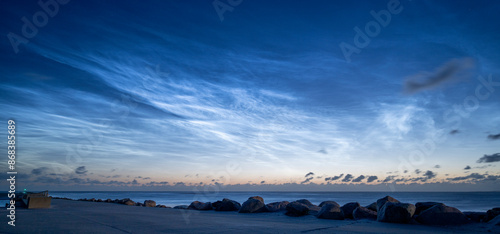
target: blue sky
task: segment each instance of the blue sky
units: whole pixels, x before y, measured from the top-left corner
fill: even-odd
[[[196,186],[217,186],[222,189],[303,190],[381,190],[390,188],[404,190],[500,190],[500,76],[500,32],[500,5],[494,1],[461,2],[451,1],[245,1],[231,6],[229,2],[221,0],[191,3],[176,1],[121,2],[73,1],[50,8],[52,17],[36,2],[1,1],[1,53],[0,116],[6,130],[8,118],[16,120],[18,183],[28,188],[66,190],[80,189],[107,190],[188,190]],[[369,38],[362,47],[356,47],[357,27]],[[385,18],[381,11],[390,13],[385,26],[376,21],[371,11]],[[347,43],[358,50],[346,58],[341,43]],[[23,16],[37,29],[35,34],[23,20]],[[8,142],[2,141],[0,146],[6,148]]]

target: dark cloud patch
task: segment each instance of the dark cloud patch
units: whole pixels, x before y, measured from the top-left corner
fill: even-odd
[[[342,182],[349,182],[350,181],[354,178],[351,174],[347,174],[344,178],[343,180],[342,178]]]
[[[500,134],[495,134],[497,135],[489,134],[487,138],[491,140],[496,140],[500,139]]]
[[[485,155],[479,159],[478,158],[477,163],[487,163],[496,162],[500,162],[500,153],[494,153],[496,154],[489,155]]]
[[[308,178],[307,178],[303,181],[300,183],[303,184],[310,182],[313,178],[314,177],[310,177]]]
[[[327,154],[329,153],[324,149],[320,149],[322,150],[317,151],[318,153]]]
[[[485,179],[485,180],[489,180],[490,181],[500,179],[500,175],[495,176],[493,175],[488,175]]]
[[[474,61],[470,58],[463,58],[461,59],[453,59],[437,69],[433,72],[426,72],[418,74],[407,79],[404,85],[405,92],[410,94],[425,90],[432,89],[441,85],[448,82],[460,80],[464,76],[466,71],[474,67]]]
[[[406,174],[408,171],[409,170],[405,170],[402,172]]]
[[[261,181],[260,184],[264,184],[265,182],[266,181]]]
[[[361,175],[359,176],[353,180],[351,181],[354,182],[360,182],[367,177],[363,176],[365,175]]]
[[[367,179],[367,183],[370,183],[378,179],[378,177],[376,176],[369,176]]]
[[[459,131],[459,130],[454,129],[456,130],[452,130],[448,133],[451,135],[454,135],[460,132]]]
[[[83,175],[87,173],[87,171],[85,167],[86,166],[81,166],[77,168],[76,167],[75,173],[78,174]]]
[[[472,168],[468,165],[463,169],[466,170],[470,170]]]
[[[144,185],[149,186],[162,186],[169,185],[169,182],[163,181],[160,182],[152,181]]]
[[[306,174],[305,177],[314,176],[314,173],[312,172],[310,172]]]
[[[417,169],[415,171],[416,174],[420,174],[421,172],[421,170]]]
[[[437,174],[429,170],[427,170],[423,175],[428,179],[430,179],[435,178]]]
[[[442,166],[438,165],[435,165],[434,168],[440,168]]]
[[[343,177],[344,174],[340,174],[339,176],[329,177],[327,177],[326,176],[325,181],[334,181],[339,179]]]
[[[39,168],[33,169],[31,172],[32,175],[40,175],[45,174],[48,170],[48,168],[46,167],[41,167]]]
[[[482,175],[477,173],[473,173],[467,176],[459,177],[450,178],[447,178],[447,180],[454,181],[459,181],[471,179],[477,180],[484,179],[485,177],[485,175]]]
[[[381,182],[386,183],[387,183],[393,180],[395,180],[393,179],[397,176],[388,176]]]

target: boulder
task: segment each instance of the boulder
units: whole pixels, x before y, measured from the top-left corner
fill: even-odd
[[[498,208],[494,208],[487,211],[486,216],[484,220],[484,222],[488,222],[496,217],[496,216],[500,215],[500,207]]]
[[[435,202],[419,202],[415,204],[416,209],[415,214],[416,215],[418,215],[425,210],[429,209],[430,208],[435,205],[441,204],[445,205],[443,203]]]
[[[215,202],[212,202],[211,204],[213,209],[215,210],[216,208],[217,207],[221,205],[222,203],[223,202],[219,200]]]
[[[296,201],[296,202],[300,203],[308,207],[309,210],[309,214],[316,215],[318,213],[321,208],[322,207],[317,206],[313,204],[309,201],[306,199],[301,199]]]
[[[268,211],[271,212],[275,212],[282,211],[286,210],[286,206],[290,203],[287,201],[284,201],[280,202],[276,202],[270,203],[266,205]]]
[[[377,202],[374,202],[369,205],[365,207],[373,211],[377,212]]]
[[[319,207],[322,207],[327,204],[332,204],[336,205],[340,207],[340,206],[337,202],[333,201],[324,201],[320,203]]]
[[[485,218],[487,213],[485,212],[463,212],[464,215],[470,220],[474,222],[481,222]]]
[[[342,220],[345,218],[342,210],[338,204],[328,203],[323,205],[317,214],[316,217],[322,219]]]
[[[125,200],[123,203],[123,204],[131,206],[134,206],[135,204],[135,202],[131,200]]]
[[[134,205],[139,206],[144,206],[144,204],[139,202],[138,202]]]
[[[349,202],[351,203],[347,203],[341,207],[342,210],[345,216],[345,218],[353,219],[353,211],[358,207],[360,207],[360,204],[357,202]]]
[[[285,215],[295,217],[303,216],[309,214],[309,207],[302,203],[295,201],[296,202],[289,203],[286,207],[287,213],[286,211]]]
[[[258,196],[253,196],[247,199],[256,199],[262,201],[260,202],[264,202],[264,199],[262,197]]]
[[[102,199],[98,199],[95,201],[99,202],[103,202],[103,200]]]
[[[377,212],[372,210],[365,207],[359,206],[353,212],[353,218],[357,220],[361,219],[365,219],[376,220],[377,218]]]
[[[497,216],[491,220],[487,222],[489,223],[487,224],[490,224],[494,226],[498,226],[496,227],[500,226],[500,215],[498,216]]]
[[[268,211],[266,206],[261,197],[262,200],[256,199],[252,197],[251,197],[246,201],[244,202],[239,210],[239,213],[257,213],[266,212]]]
[[[186,205],[177,205],[179,206],[174,206],[173,209],[188,209],[188,206]]]
[[[217,211],[237,211],[241,208],[241,204],[233,200],[232,200],[225,198],[219,203],[219,201],[215,202],[216,205],[214,209]]]
[[[144,202],[144,206],[147,207],[154,207],[156,206],[156,202],[152,200],[145,200]]]
[[[88,201],[94,202],[98,201],[94,198],[90,198],[92,199],[88,199]]]
[[[125,198],[123,199],[119,199],[121,200],[116,199],[116,201],[115,199],[116,203],[125,204],[125,202],[131,200],[130,198]]]
[[[416,219],[419,223],[427,225],[459,225],[468,223],[467,217],[459,210],[453,207],[450,207],[443,204],[437,204],[428,209],[421,212]]]
[[[377,212],[382,208],[385,203],[390,202],[396,203],[400,202],[396,199],[392,197],[388,196],[385,197],[377,200]]]
[[[296,202],[301,203],[307,206],[308,207],[314,206],[311,202],[306,199],[299,199],[301,200],[297,200]]]
[[[386,202],[379,210],[377,213],[377,221],[381,222],[400,223],[406,223],[410,222],[414,213],[416,208],[413,204],[396,202]]]
[[[109,203],[113,202],[113,200],[108,198],[108,199],[105,200],[105,202]]]
[[[203,203],[205,202],[193,201],[188,207],[188,209],[197,210],[212,210],[212,206],[211,202]]]
[[[162,208],[167,208],[167,206],[165,205],[158,205],[155,207]],[[168,208],[170,208],[169,206]]]

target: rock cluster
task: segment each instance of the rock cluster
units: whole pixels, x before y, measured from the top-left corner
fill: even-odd
[[[397,223],[407,223],[429,225],[460,225],[472,222],[482,222],[494,226],[500,226],[500,207],[491,209],[486,212],[462,212],[456,208],[437,202],[419,202],[415,204],[403,203],[392,197],[388,196],[382,198],[365,207],[361,206],[358,202],[350,202],[340,206],[336,201],[323,201],[318,206],[305,199],[301,199],[293,202],[284,201],[265,204],[264,199],[259,196],[253,196],[248,198],[243,204],[227,198],[214,202],[206,202],[194,201],[189,206],[185,205],[180,205],[172,208],[177,209],[227,211],[235,211],[242,213],[283,212],[288,216],[297,217],[308,215],[313,215],[320,219],[340,220],[349,219],[361,220],[360,219],[376,220],[380,222]],[[99,199],[92,198],[88,199],[77,199],[81,201],[114,203],[132,206],[171,208],[164,205],[157,204],[152,200],[145,200],[143,203],[135,202],[129,198],[119,199]],[[54,199],[58,199],[73,200],[68,198],[60,198],[54,197]]]

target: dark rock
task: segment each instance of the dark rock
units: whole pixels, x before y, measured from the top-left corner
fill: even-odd
[[[353,218],[357,220],[361,219],[365,219],[376,220],[377,218],[377,212],[372,210],[365,207],[359,206],[361,207],[357,207],[353,212]]]
[[[218,201],[211,203],[213,209],[215,210],[217,206],[218,208],[222,203],[222,201],[218,200],[220,201]]]
[[[264,202],[264,199],[262,197],[258,196],[254,196],[247,199],[256,199],[262,201],[260,202]]]
[[[312,215],[317,215],[319,211],[320,211],[322,207],[321,207],[314,205],[307,208],[309,208],[309,214]]]
[[[338,204],[328,203],[323,205],[317,214],[316,217],[321,219],[325,219],[342,220],[345,218],[342,210]]]
[[[275,202],[267,204],[266,206],[269,212],[275,212],[282,211],[286,210],[286,206],[290,203],[287,201],[283,201],[281,202]]]
[[[188,206],[186,205],[177,205],[179,206],[174,206],[173,209],[188,209]]]
[[[320,203],[319,207],[322,207],[327,204],[332,204],[336,205],[340,207],[340,206],[337,202],[333,201],[324,201]]]
[[[345,218],[353,219],[353,212],[356,208],[362,206],[357,202],[349,202],[351,203],[347,203],[341,207],[342,210],[345,216]]]
[[[385,197],[377,200],[377,212],[382,208],[385,203],[390,202],[396,203],[400,202],[396,199],[392,197],[388,196]]]
[[[110,203],[113,202],[113,200],[108,198],[109,199],[107,199],[104,201]]]
[[[212,206],[211,202],[203,203],[204,202],[194,201],[189,205],[188,209],[197,210],[212,210]]]
[[[445,205],[443,203],[435,202],[419,202],[415,204],[416,209],[415,214],[415,215],[419,215],[422,212],[430,208],[435,205],[441,204]]]
[[[500,226],[500,215],[497,216],[491,220],[487,222],[489,223],[487,224],[492,224],[494,226]]]
[[[379,210],[377,214],[377,221],[381,222],[400,223],[407,223],[411,220],[416,208],[413,204],[396,202],[386,202]]]
[[[474,222],[481,222],[485,218],[487,213],[485,212],[463,212],[464,215],[470,220]]]
[[[144,206],[147,207],[154,207],[156,206],[156,202],[152,200],[145,200],[144,202]]]
[[[287,213],[286,211],[285,215],[295,217],[303,216],[309,214],[309,207],[302,203],[295,201],[296,202],[289,203],[286,207]]]
[[[369,205],[365,207],[373,211],[377,212],[377,202],[374,202]]]
[[[94,198],[90,198],[92,199],[88,199],[88,201],[95,202],[96,202],[96,199]]]
[[[134,206],[135,204],[135,202],[131,200],[125,200],[123,203],[123,204],[131,206]]]
[[[138,202],[134,205],[139,206],[144,206],[144,204],[139,202]]]
[[[307,206],[308,207],[314,206],[311,202],[306,199],[299,199],[301,200],[297,200],[296,202],[301,203]]]
[[[123,204],[125,204],[125,202],[131,200],[130,198],[126,198],[122,199],[119,200],[117,198],[116,201],[115,199],[116,203]]]
[[[162,208],[167,208],[167,206],[163,205],[158,205],[155,207]]]
[[[216,204],[215,209],[217,211],[237,211],[241,208],[241,204],[233,200],[232,200],[225,198],[219,203],[218,202],[220,201],[218,201],[213,204]]]
[[[423,211],[418,215],[416,219],[419,223],[427,225],[459,225],[468,223],[467,217],[459,210],[453,207],[450,207],[443,204],[437,204],[428,209]]]
[[[256,213],[267,212],[268,210],[262,198],[258,197],[262,200],[257,199],[253,197],[251,197],[246,201],[244,202],[239,210],[239,213]]]
[[[102,199],[98,199],[95,201],[99,202],[103,202],[103,200]]]
[[[486,214],[486,216],[484,220],[484,222],[488,222],[493,219],[497,216],[500,215],[500,208],[494,208],[489,210],[488,210]]]

